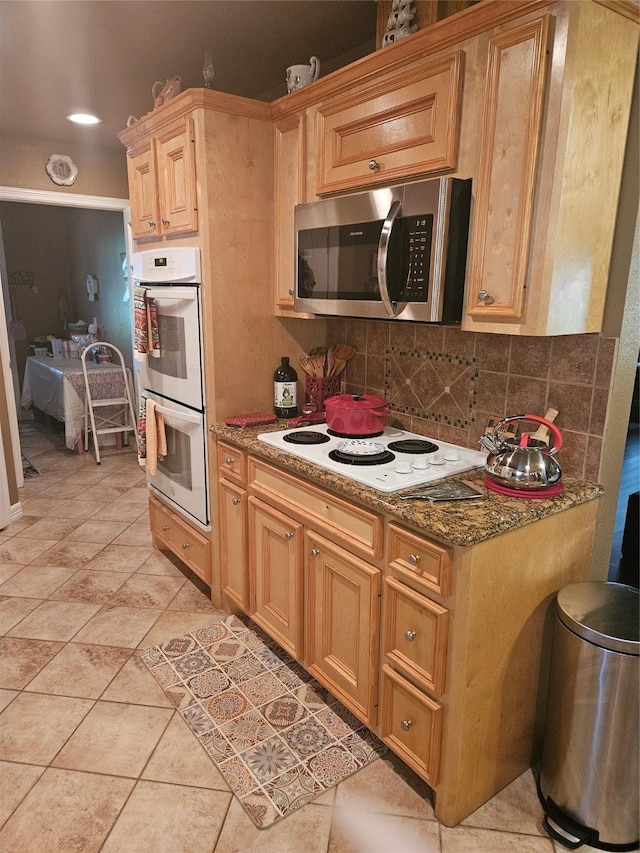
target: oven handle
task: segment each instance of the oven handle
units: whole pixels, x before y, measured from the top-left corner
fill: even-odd
[[[397,200],[392,203],[382,227],[378,246],[377,265],[377,273],[381,299],[387,316],[392,318],[395,317],[404,309],[405,305],[401,305],[391,300],[389,293],[387,277],[387,259],[389,239],[396,219],[401,213],[401,201]]]
[[[159,287],[149,287],[147,290],[147,295],[154,300],[164,299],[169,300],[193,300],[197,298],[197,289],[193,287],[188,288],[170,287],[163,288]]]
[[[166,416],[196,424],[200,424],[202,420],[201,416],[198,415],[179,412],[156,404],[155,411],[165,416]]]

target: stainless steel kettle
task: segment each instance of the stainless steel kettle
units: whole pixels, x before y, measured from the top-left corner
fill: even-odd
[[[562,435],[554,424],[537,415],[525,414],[508,417],[493,426],[493,435],[483,435],[480,442],[489,452],[484,468],[487,474],[495,483],[515,489],[532,490],[552,486],[560,481],[562,474],[560,466],[554,456],[562,447]],[[546,442],[533,438],[528,432],[513,438],[502,438],[499,433],[506,424],[518,420],[533,421],[545,426],[553,436],[553,446],[548,446]]]

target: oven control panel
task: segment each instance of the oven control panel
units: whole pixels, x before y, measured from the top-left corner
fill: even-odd
[[[136,282],[157,284],[178,283],[201,283],[200,252],[197,247],[164,247],[160,249],[147,250],[133,254],[132,260],[133,278]]]

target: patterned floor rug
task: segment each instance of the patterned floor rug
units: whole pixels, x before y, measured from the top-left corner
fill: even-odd
[[[219,623],[142,651],[140,656],[226,780],[238,800],[258,828],[267,828],[382,755],[387,748],[354,716],[252,622],[243,617],[230,616]]]
[[[22,455],[23,476],[27,479],[36,477],[41,474],[34,465],[30,461],[26,456]]]

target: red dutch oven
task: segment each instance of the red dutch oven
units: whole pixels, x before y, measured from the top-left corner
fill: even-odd
[[[387,402],[382,398],[376,396],[364,394],[360,395],[340,394],[324,399],[327,426],[335,432],[348,437],[355,437],[370,436],[381,433],[385,429],[387,417],[390,411]]]

